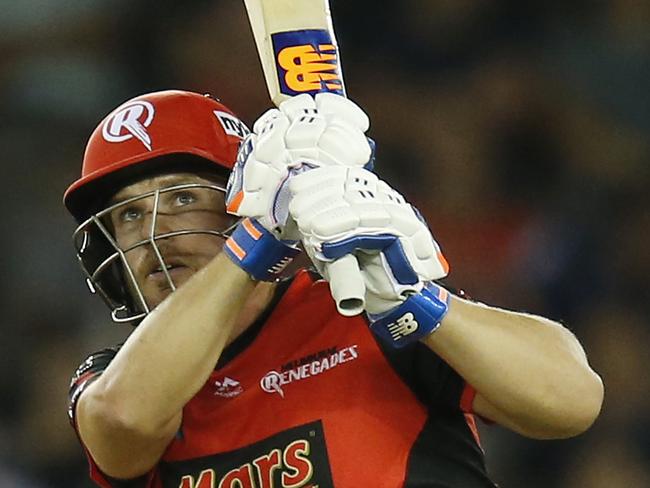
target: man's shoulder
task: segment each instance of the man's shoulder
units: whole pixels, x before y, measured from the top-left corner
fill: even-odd
[[[68,397],[68,412],[70,421],[74,426],[74,412],[76,403],[80,395],[90,383],[100,376],[107,367],[118,352],[121,347],[121,343],[119,345],[105,348],[88,355],[84,361],[78,366],[71,379]]]
[[[73,383],[80,378],[90,373],[104,370],[112,360],[121,348],[122,344],[105,348],[89,354],[85,359],[78,367],[74,373],[72,381]]]

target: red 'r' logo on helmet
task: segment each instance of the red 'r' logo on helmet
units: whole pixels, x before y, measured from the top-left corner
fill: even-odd
[[[149,102],[141,100],[139,101],[131,102],[124,105],[114,112],[105,122],[102,129],[102,134],[105,140],[109,142],[122,142],[135,137],[150,151],[152,150],[151,144],[152,144],[151,138],[146,129],[151,123],[155,114],[154,106]]]

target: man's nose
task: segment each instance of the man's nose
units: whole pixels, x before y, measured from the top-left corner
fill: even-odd
[[[152,211],[148,211],[145,215],[143,220],[143,224],[141,229],[143,237],[148,238],[152,237],[152,235],[157,235],[164,234],[178,230],[178,219],[173,215],[162,212],[157,212],[154,218],[154,214]]]

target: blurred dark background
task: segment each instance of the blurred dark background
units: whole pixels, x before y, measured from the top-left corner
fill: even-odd
[[[378,148],[378,171],[421,208],[452,266],[451,283],[486,302],[545,315],[568,324],[586,347],[592,365],[605,378],[606,398],[602,414],[590,432],[569,441],[530,441],[491,425],[481,427],[490,471],[502,487],[650,487],[650,376],[647,365],[650,257],[650,175],[648,135],[650,131],[650,2],[641,0],[544,1],[408,0],[393,2],[331,0],[349,95],[368,111]],[[216,94],[249,124],[270,105],[242,1],[168,0],[0,0],[0,143],[6,203],[1,224],[2,281],[0,287],[3,315],[0,348],[0,487],[88,487],[85,461],[65,415],[69,376],[87,353],[125,337],[129,330],[112,324],[100,300],[89,296],[77,268],[70,239],[74,224],[61,205],[62,192],[79,174],[85,140],[99,120],[122,101],[148,91],[175,87]]]

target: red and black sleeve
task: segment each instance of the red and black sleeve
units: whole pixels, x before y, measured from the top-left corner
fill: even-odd
[[[69,419],[76,432],[77,430],[75,415],[76,403],[83,392],[93,381],[99,378],[119,351],[120,346],[111,348],[107,348],[92,354],[86,358],[84,362],[77,368],[71,380],[68,398],[68,411]],[[148,475],[132,480],[120,480],[112,478],[102,473],[86,448],[80,440],[89,463],[90,473],[90,478],[99,486],[103,488],[140,488],[146,485],[149,477]]]
[[[119,350],[119,346],[111,348],[107,348],[92,354],[86,358],[84,362],[79,366],[72,377],[69,390],[68,399],[68,413],[70,422],[76,430],[75,417],[75,409],[78,399],[83,391],[95,380],[100,376],[110,363]]]

